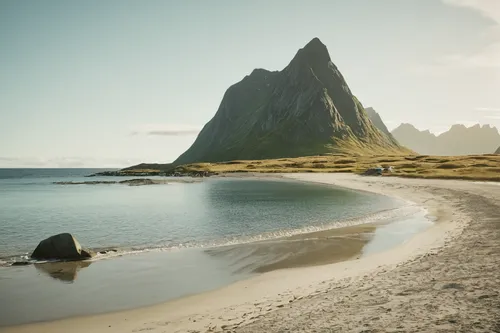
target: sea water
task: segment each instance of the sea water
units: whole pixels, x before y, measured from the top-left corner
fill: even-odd
[[[108,185],[58,185],[53,183],[64,181],[83,181],[118,180],[114,177],[82,178],[96,170],[73,169],[0,169],[0,259],[29,254],[43,238],[62,232],[71,232],[85,248],[115,248],[119,250],[138,250],[178,248],[208,246],[256,240],[266,237],[282,236],[301,228],[318,226],[397,207],[400,203],[386,197],[337,188],[290,181],[225,178],[209,178],[199,183],[173,183],[165,185],[131,186],[118,184]]]
[[[286,236],[344,226],[392,219],[405,220],[404,214],[414,216],[404,202],[384,196],[329,186],[269,178],[207,178],[200,182],[189,183],[175,182],[160,185],[132,186],[119,184],[105,185],[59,185],[54,183],[64,181],[123,180],[127,178],[98,177],[88,178],[83,177],[100,170],[80,169],[0,169],[0,259],[6,266],[12,261],[26,259],[41,240],[56,233],[70,232],[86,247],[93,249],[113,249],[117,251],[87,263],[39,264],[22,267],[0,267],[0,303],[10,305],[0,312],[0,326],[112,311],[155,304],[179,297],[220,287],[254,274],[239,268],[237,263],[225,261],[207,254],[203,249],[274,239]],[[364,253],[387,247],[379,241],[368,247]],[[50,307],[40,307],[44,303],[50,303]]]

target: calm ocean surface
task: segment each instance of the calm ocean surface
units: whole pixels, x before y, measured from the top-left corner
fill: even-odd
[[[209,178],[197,183],[172,183],[164,185],[135,186],[119,185],[54,185],[55,181],[125,180],[120,177],[83,177],[101,170],[91,169],[0,169],[0,304],[8,304],[0,313],[0,326],[5,326],[142,307],[221,287],[256,274],[248,266],[282,257],[281,253],[249,253],[247,248],[280,242],[280,237],[343,226],[371,222],[391,222],[377,228],[360,255],[367,255],[398,245],[429,225],[424,213],[405,202],[378,195],[327,186],[285,180],[234,178]],[[10,262],[26,258],[42,239],[61,232],[69,232],[75,235],[83,246],[95,249],[117,248],[117,254],[99,256],[90,262],[52,263],[8,267]],[[211,247],[229,245],[231,255],[215,256],[209,253]],[[238,245],[263,240],[267,242]]]
[[[289,181],[219,178],[210,178],[200,183],[173,183],[166,185],[134,186],[118,185],[54,185],[55,181],[123,180],[123,178],[102,177],[84,178],[84,176],[100,170],[93,169],[0,169],[0,258],[24,255],[34,250],[40,240],[57,233],[68,232],[74,234],[83,246],[93,248],[117,248],[121,250],[138,250],[159,248],[196,247],[244,242],[287,235],[308,227],[322,227],[326,224],[397,207],[399,203],[386,197],[336,188]]]

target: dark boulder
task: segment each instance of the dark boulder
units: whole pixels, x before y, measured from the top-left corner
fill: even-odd
[[[32,253],[31,258],[39,260],[59,259],[60,260],[80,260],[87,259],[92,257],[92,253],[82,249],[78,241],[70,233],[64,233],[52,236],[40,242],[34,252]]]

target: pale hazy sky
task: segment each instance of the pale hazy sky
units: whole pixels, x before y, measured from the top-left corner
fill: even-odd
[[[222,0],[186,0],[182,1],[154,0],[61,1],[51,0],[0,0],[0,167],[125,166],[141,162],[171,162],[194,141],[197,132],[215,113],[226,89],[257,67],[281,71],[299,49],[317,35],[327,46],[333,61],[344,75],[353,92],[365,106],[372,106],[379,112],[390,129],[406,121],[421,129],[442,132],[454,123],[489,123],[500,128],[500,0],[260,0],[244,1]]]

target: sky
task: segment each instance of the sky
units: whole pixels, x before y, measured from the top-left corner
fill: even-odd
[[[390,130],[404,122],[437,133],[445,131],[453,124],[489,124],[500,127],[500,0],[262,0],[244,1],[222,0],[144,0],[71,1],[59,0],[0,0],[0,167],[123,167],[142,162],[171,162],[191,145],[202,126],[213,117],[227,88],[258,68],[282,70],[298,50],[314,37],[320,38],[352,90],[362,103],[377,110]]]

